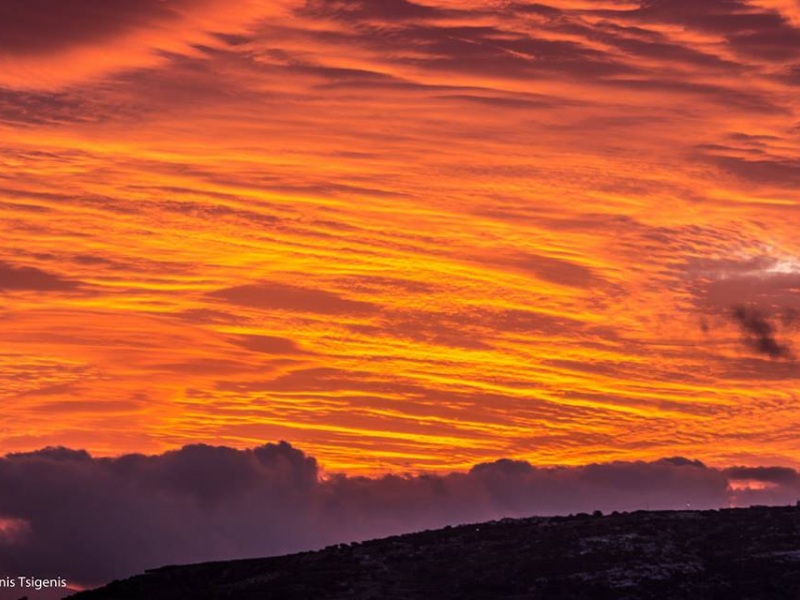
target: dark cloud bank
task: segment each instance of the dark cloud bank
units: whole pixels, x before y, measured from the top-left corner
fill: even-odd
[[[718,470],[679,457],[651,462],[619,462],[574,468],[541,469],[520,461],[504,460],[477,465],[468,472],[439,475],[389,475],[378,478],[321,475],[315,460],[284,442],[247,450],[195,445],[155,456],[129,455],[113,458],[92,458],[87,452],[53,448],[0,458],[0,575],[24,572],[66,577],[90,585],[159,565],[277,554],[453,524],[516,516],[564,514],[583,511],[682,508],[713,508],[737,504],[794,502],[800,493],[800,478],[795,470],[777,467]],[[760,482],[766,490],[733,490],[731,482]]]

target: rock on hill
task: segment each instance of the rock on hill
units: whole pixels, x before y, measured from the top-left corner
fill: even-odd
[[[375,599],[475,600],[532,599],[562,600],[686,600],[800,600],[800,507],[758,508],[695,512],[644,512],[510,520],[461,526],[359,543],[335,545],[324,550],[277,557],[160,568],[104,587],[72,596],[73,600],[314,600]]]

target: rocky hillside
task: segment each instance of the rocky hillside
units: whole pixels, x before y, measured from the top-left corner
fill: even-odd
[[[250,600],[405,599],[450,600],[544,599],[553,600],[669,600],[676,599],[797,600],[800,596],[800,508],[758,508],[695,512],[646,512],[507,520],[455,527],[359,543],[337,545],[318,551],[278,557],[160,568],[132,578],[71,597],[75,600]]]

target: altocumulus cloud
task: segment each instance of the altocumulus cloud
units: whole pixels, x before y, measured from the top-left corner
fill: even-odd
[[[315,459],[284,442],[247,450],[195,445],[153,456],[127,455],[114,458],[94,458],[87,453],[58,447],[0,458],[0,523],[0,571],[59,574],[81,583],[94,584],[159,565],[275,554],[441,526],[512,516],[561,514],[580,511],[649,508],[713,508],[743,499],[748,502],[792,500],[800,487],[795,471],[760,469],[715,470],[698,462],[677,458],[649,462],[619,462],[570,468],[536,468],[526,462],[504,460],[478,465],[466,473],[407,475],[390,475],[374,478],[322,474]],[[767,497],[748,486],[742,491],[733,491],[730,482],[741,479],[760,481],[771,488]]]

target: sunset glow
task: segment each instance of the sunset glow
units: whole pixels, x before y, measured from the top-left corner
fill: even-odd
[[[476,0],[123,1],[79,0],[70,19],[34,0],[0,6],[0,224],[0,446],[5,453],[59,445],[86,449],[97,455],[165,451],[195,441],[244,448],[284,439],[316,457],[326,470],[359,473],[456,470],[505,456],[544,466],[688,456],[713,465],[800,465],[797,344],[800,309],[800,10],[789,0],[628,1],[618,0],[553,0],[545,4]],[[26,19],[22,5],[41,4],[36,20]]]

